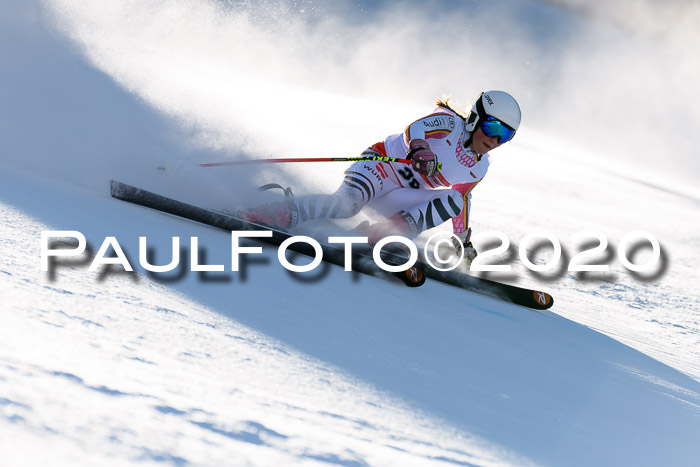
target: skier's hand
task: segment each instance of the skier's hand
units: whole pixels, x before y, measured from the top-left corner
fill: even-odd
[[[422,139],[412,139],[409,144],[409,150],[407,154],[407,159],[411,160],[413,169],[417,172],[430,177],[435,175],[439,170],[437,155],[430,150],[428,142]]]
[[[452,238],[453,244],[458,255],[464,252],[464,259],[469,265],[477,255],[477,252],[470,240],[471,234],[471,227],[465,232],[459,233],[455,233]]]

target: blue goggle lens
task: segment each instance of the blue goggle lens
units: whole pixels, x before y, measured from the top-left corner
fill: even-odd
[[[483,133],[488,137],[497,137],[500,145],[512,139],[516,131],[492,116],[488,116],[480,125]]]

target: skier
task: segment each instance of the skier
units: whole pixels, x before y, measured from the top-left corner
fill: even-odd
[[[410,124],[402,133],[388,136],[383,142],[376,143],[363,152],[363,156],[385,156],[410,159],[412,164],[380,161],[359,161],[352,164],[345,173],[344,180],[335,193],[306,195],[295,200],[289,195],[285,201],[266,205],[243,212],[238,215],[249,221],[282,228],[291,228],[299,223],[315,219],[339,219],[352,217],[368,204],[376,210],[389,216],[386,220],[361,229],[358,233],[369,238],[371,244],[388,235],[400,235],[412,238],[423,232],[451,219],[454,233],[453,242],[456,249],[464,248],[465,257],[470,260],[477,254],[470,242],[469,213],[471,205],[471,191],[485,177],[490,162],[488,152],[511,140],[520,124],[521,116],[519,105],[510,94],[500,91],[486,91],[478,97],[467,117],[464,117],[450,106],[447,100],[438,100],[432,113]]]

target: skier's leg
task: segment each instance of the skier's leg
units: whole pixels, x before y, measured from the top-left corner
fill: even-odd
[[[392,192],[384,198],[376,202],[373,207],[381,212],[391,208],[395,213],[385,221],[370,226],[364,233],[370,238],[370,242],[375,242],[386,235],[400,235],[412,238],[427,230],[443,223],[460,214],[464,208],[463,195],[454,189],[438,190],[399,189]],[[399,205],[410,206],[402,209],[398,208]]]
[[[349,167],[339,188],[332,194],[318,194],[303,196],[297,200],[300,222],[316,219],[345,219],[355,216],[368,203],[374,199],[383,196],[388,192],[400,187],[392,181],[383,177],[377,168],[378,162],[374,161],[359,161]]]
[[[303,196],[293,200],[289,198],[283,202],[269,204],[255,208],[239,215],[250,221],[278,227],[294,227],[297,223],[317,219],[343,219],[353,217],[370,201],[386,193],[399,187],[396,183],[388,179],[383,178],[376,166],[381,162],[371,161],[358,161],[349,167],[339,188],[332,194],[316,194]]]

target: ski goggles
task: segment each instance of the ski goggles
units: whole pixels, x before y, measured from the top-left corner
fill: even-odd
[[[489,115],[480,125],[483,133],[488,137],[497,137],[500,144],[510,141],[513,137],[516,131],[501,121]]]

